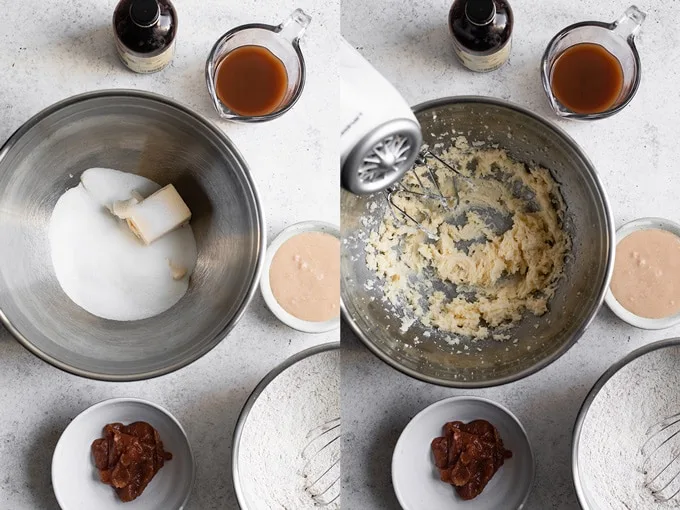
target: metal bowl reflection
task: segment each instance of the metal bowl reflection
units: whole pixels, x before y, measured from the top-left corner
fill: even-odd
[[[614,224],[605,192],[593,166],[580,148],[566,133],[533,113],[503,101],[478,97],[441,98],[418,106],[414,109],[423,129],[424,143],[431,147],[438,143],[451,144],[452,132],[464,133],[470,142],[481,140],[505,148],[516,160],[536,163],[548,168],[559,183],[568,209],[565,225],[572,237],[573,249],[566,266],[566,276],[550,306],[550,311],[542,317],[527,316],[511,333],[520,340],[517,344],[488,340],[477,342],[464,353],[447,344],[444,332],[435,331],[427,334],[421,323],[415,323],[405,335],[399,333],[401,320],[385,308],[380,289],[367,289],[364,282],[375,277],[366,267],[364,252],[365,242],[361,241],[367,230],[362,221],[370,202],[387,203],[372,196],[356,196],[343,191],[341,202],[342,236],[361,240],[343,244],[341,272],[343,316],[366,346],[376,355],[404,373],[430,383],[455,387],[482,387],[508,383],[536,372],[561,356],[574,344],[593,319],[602,302],[611,277],[614,254]],[[378,208],[373,214],[383,215],[383,208]]]
[[[107,380],[134,380],[163,375],[195,361],[218,344],[235,326],[253,295],[261,271],[265,241],[264,219],[257,192],[246,164],[230,140],[214,126],[190,110],[157,95],[133,91],[102,91],[69,98],[39,113],[12,135],[0,152],[0,319],[13,335],[32,352],[57,367],[81,376]],[[73,303],[63,292],[52,269],[47,228],[53,207],[63,192],[77,184],[81,173],[89,167],[107,167],[137,173],[162,184],[173,183],[193,212],[192,225],[200,254],[187,294],[172,309],[149,319],[130,322],[109,321],[91,315]]]

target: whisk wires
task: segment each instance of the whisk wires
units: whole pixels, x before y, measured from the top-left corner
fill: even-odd
[[[302,472],[306,480],[305,489],[311,496],[316,506],[321,507],[326,507],[339,500],[340,496],[339,486],[340,482],[340,474],[339,467],[340,463],[339,446],[339,441],[341,437],[341,422],[338,418],[325,423],[307,433],[308,442],[300,455],[305,462]]]
[[[459,171],[438,156],[428,150],[422,150],[416,161],[416,167],[409,171],[417,183],[415,187],[408,187],[401,182],[397,183],[386,190],[385,197],[396,221],[407,221],[414,225],[430,237],[436,239],[438,234],[427,226],[424,220],[419,220],[405,210],[395,198],[401,195],[407,194],[426,199],[438,201],[441,206],[447,209],[458,206],[459,196],[454,180],[453,185],[453,193],[451,197],[445,195],[439,182],[436,172],[428,162],[434,160],[457,175],[461,175]]]
[[[643,445],[641,450],[644,460],[642,468],[647,476],[645,485],[658,501],[668,501],[675,498],[680,492],[680,484],[670,495],[665,492],[676,480],[680,480],[680,453],[675,453],[680,445],[674,440],[680,436],[680,427],[673,432],[672,428],[680,423],[680,412],[665,419],[649,428],[646,433],[647,439]],[[663,466],[660,470],[650,473],[652,465],[657,458],[663,458],[659,452],[665,447],[670,447],[670,461],[660,461]],[[675,472],[670,468],[676,463]],[[670,480],[666,481],[669,476]],[[659,441],[658,445],[654,446]]]

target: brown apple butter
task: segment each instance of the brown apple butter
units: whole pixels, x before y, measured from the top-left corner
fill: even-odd
[[[465,500],[471,500],[478,496],[503,464],[505,459],[512,457],[512,452],[504,448],[502,440],[495,426],[484,420],[476,420],[466,424],[460,421],[446,423],[443,428],[445,436],[435,438],[431,445],[436,467],[439,468],[441,480],[454,486],[460,497]]]
[[[102,482],[112,486],[120,499],[124,502],[129,502],[139,497],[156,474],[163,467],[164,462],[172,459],[172,454],[164,450],[162,442],[157,431],[149,424],[145,422],[136,422],[126,426],[120,423],[107,424],[104,428],[104,437],[96,440],[92,444],[91,448],[96,466],[100,473],[100,478]]]

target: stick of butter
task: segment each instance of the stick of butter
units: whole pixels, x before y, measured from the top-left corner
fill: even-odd
[[[127,205],[124,215],[130,230],[147,245],[168,233],[186,224],[191,218],[191,212],[173,185],[169,184],[138,203]]]

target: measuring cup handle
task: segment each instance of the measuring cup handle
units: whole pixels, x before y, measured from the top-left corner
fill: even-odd
[[[297,43],[302,36],[311,21],[311,17],[302,10],[298,8],[285,20],[277,27],[277,32],[284,38],[292,43]]]
[[[636,6],[632,4],[619,19],[614,22],[612,27],[613,31],[625,39],[633,39],[640,29],[640,28],[647,15]]]

